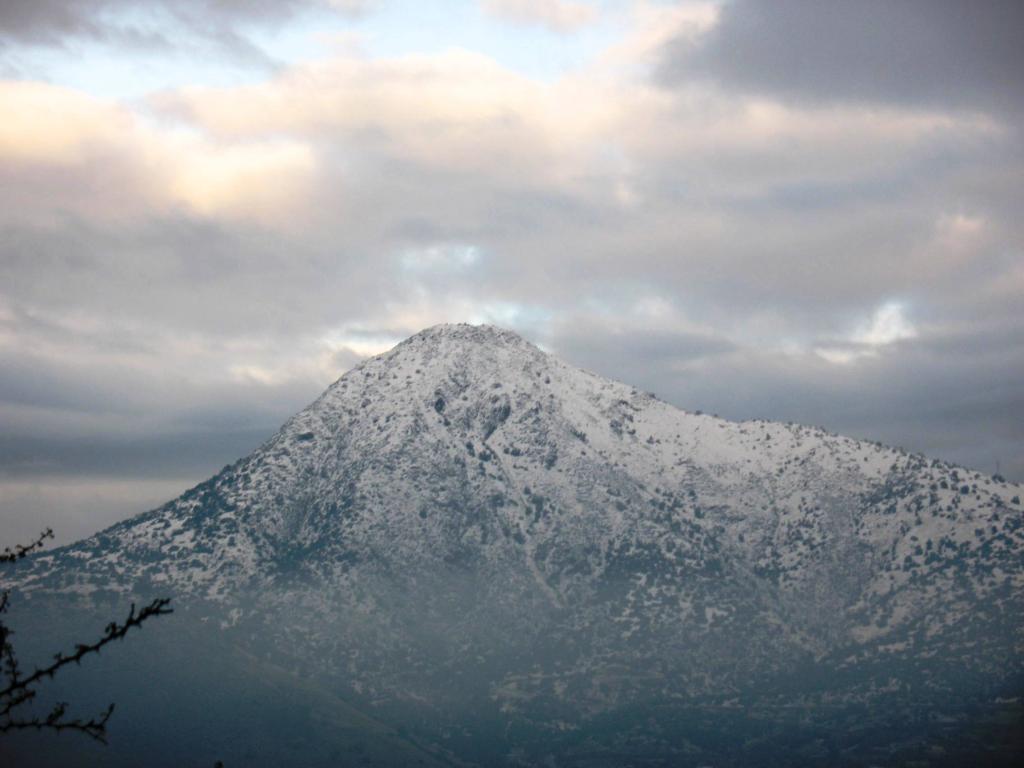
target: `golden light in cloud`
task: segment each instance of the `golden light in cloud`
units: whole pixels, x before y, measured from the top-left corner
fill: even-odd
[[[48,194],[32,194],[29,188],[15,203],[24,220],[39,220],[63,211],[99,220],[161,214],[180,207],[203,216],[257,217],[263,222],[285,224],[305,203],[305,187],[315,172],[315,160],[309,145],[295,140],[215,141],[196,131],[163,125],[120,105],[108,103],[67,88],[32,82],[0,82],[0,160],[32,177],[45,178],[44,173],[61,170],[60,184],[51,185]]]
[[[633,90],[615,82],[568,76],[552,83],[534,80],[507,69],[489,57],[463,50],[450,50],[436,55],[413,55],[390,59],[369,59],[348,54],[295,68],[265,83],[230,89],[190,88],[156,95],[151,102],[157,110],[194,124],[203,132],[227,142],[259,141],[281,135],[329,146],[343,156],[351,156],[371,166],[377,157],[395,158],[428,170],[472,175],[482,179],[556,188],[586,197],[606,196],[627,207],[639,199],[628,178],[630,165],[618,143],[623,123],[652,113],[640,104],[651,98],[652,89]]]
[[[203,215],[229,215],[273,217],[289,212],[292,204],[302,199],[306,183],[316,170],[314,155],[308,146],[298,142],[281,142],[250,143],[222,146],[199,142],[181,152],[182,163],[171,176],[171,195]]]
[[[130,133],[133,127],[132,117],[121,109],[81,93],[39,82],[0,81],[0,155],[6,159],[57,164],[77,162],[83,159],[92,146],[109,141],[115,135]]]
[[[12,118],[0,127],[0,156],[39,164],[60,162],[80,165],[80,177],[62,181],[54,207],[99,217],[160,213],[177,207],[201,216],[256,220],[274,227],[302,227],[304,214],[315,216],[314,194],[325,188],[320,155],[356,160],[346,170],[345,184],[358,186],[361,174],[374,175],[389,161],[505,187],[548,188],[582,201],[638,210],[647,203],[647,180],[669,166],[704,194],[755,195],[762,187],[826,178],[831,183],[862,177],[906,160],[908,152],[938,137],[990,136],[1003,129],[986,117],[908,109],[791,105],[765,98],[727,93],[706,82],[666,89],[632,77],[625,59],[616,70],[602,69],[608,58],[551,82],[526,77],[479,53],[454,48],[440,53],[374,59],[350,53],[294,66],[259,84],[220,88],[184,88],[152,96],[143,111],[94,99],[67,89],[32,83],[5,84],[0,99]],[[716,24],[717,4],[693,3],[667,9],[641,3],[636,13],[634,43],[647,55],[662,39],[651,19],[661,19],[668,30],[690,29],[697,35]]]
[[[226,139],[251,139],[274,135],[307,136],[331,141],[334,145],[403,157],[423,165],[461,171],[521,167],[525,162],[532,169],[547,167],[565,147],[557,144],[544,123],[559,124],[561,115],[554,115],[543,85],[504,68],[486,56],[463,50],[451,50],[435,55],[412,55],[391,59],[368,59],[346,55],[296,68],[266,83],[234,89],[184,89],[153,98],[157,108],[185,118],[213,134]]]

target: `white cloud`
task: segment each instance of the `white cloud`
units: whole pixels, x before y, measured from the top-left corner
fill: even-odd
[[[887,302],[876,309],[872,316],[838,344],[816,348],[815,352],[830,363],[846,365],[861,359],[877,355],[880,349],[897,342],[917,338],[918,332],[915,326],[906,318],[904,307],[900,302]]]
[[[521,24],[534,24],[546,27],[555,33],[565,33],[574,31],[596,20],[598,14],[596,8],[585,3],[571,0],[481,0],[482,8],[487,14],[506,21]]]
[[[307,142],[281,137],[237,140],[212,139],[208,134],[156,122],[126,106],[86,96],[79,92],[43,83],[20,81],[0,81],[0,111],[6,116],[0,127],[0,159],[13,179],[6,185],[12,193],[0,217],[21,222],[51,220],[53,212],[71,213],[101,222],[150,215],[166,215],[169,211],[183,208],[202,215],[246,218],[286,224],[302,205],[307,183],[314,170],[314,156]]]
[[[875,347],[888,345],[897,341],[915,338],[918,334],[916,329],[905,317],[903,305],[897,302],[888,302],[877,309],[869,322],[856,331],[851,338],[853,342]]]
[[[438,270],[460,270],[469,268],[478,263],[481,257],[480,249],[474,245],[452,244],[436,244],[428,246],[406,249],[401,256],[401,264],[404,269],[414,272]]]
[[[328,6],[342,13],[353,15],[361,15],[367,12],[380,1],[378,0],[323,0]]]
[[[815,353],[823,359],[830,363],[837,365],[846,365],[851,363],[864,356],[866,353],[860,350],[845,349],[837,347],[822,347],[815,349]]]

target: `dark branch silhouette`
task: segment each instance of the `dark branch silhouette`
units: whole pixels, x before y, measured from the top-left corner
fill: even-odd
[[[27,545],[17,545],[13,550],[9,547],[5,547],[0,554],[0,562],[9,563],[22,559],[32,552],[43,547],[46,540],[53,538],[53,530],[47,527],[37,538]]]
[[[45,681],[54,678],[59,671],[72,664],[78,665],[87,655],[99,653],[104,646],[124,638],[132,628],[140,628],[143,622],[153,617],[173,613],[167,598],[155,599],[137,612],[134,602],[124,623],[110,622],[98,640],[92,643],[76,643],[72,653],[58,652],[50,665],[36,668],[31,674],[23,675],[11,641],[13,633],[1,620],[9,605],[9,593],[5,591],[0,594],[0,666],[4,679],[0,693],[0,733],[18,730],[72,731],[81,733],[106,744],[106,725],[114,710],[114,704],[110,704],[101,714],[88,719],[70,718],[67,713],[68,703],[59,701],[46,716],[33,716],[19,717],[16,711],[32,702],[37,694],[37,687]],[[46,529],[37,539],[26,545],[5,548],[0,555],[0,563],[12,563],[41,548],[46,539],[54,537],[51,529]]]

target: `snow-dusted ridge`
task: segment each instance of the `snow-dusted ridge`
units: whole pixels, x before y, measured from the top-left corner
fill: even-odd
[[[260,448],[175,500],[69,547],[36,556],[13,576],[19,593],[169,593],[219,611],[225,628],[246,620],[254,592],[286,614],[318,616],[287,628],[288,645],[331,660],[332,669],[359,691],[382,700],[431,695],[431,672],[415,660],[424,642],[441,655],[430,667],[472,662],[489,670],[488,697],[510,717],[544,701],[590,715],[641,695],[730,697],[805,665],[864,672],[844,677],[844,696],[879,690],[882,666],[902,658],[928,686],[951,690],[944,668],[968,669],[995,686],[1007,670],[1020,670],[1024,640],[1024,512],[1021,486],[909,453],[796,425],[761,421],[735,422],[680,410],[635,389],[567,365],[505,329],[447,324],[427,329],[345,374]]]

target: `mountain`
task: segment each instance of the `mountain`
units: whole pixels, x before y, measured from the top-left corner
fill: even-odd
[[[173,656],[177,671],[201,656],[211,669],[180,695],[201,696],[210,682],[270,702],[318,701],[301,725],[296,764],[336,764],[347,745],[320,754],[325,730],[305,726],[326,717],[337,732],[376,733],[381,754],[355,753],[365,765],[439,761],[459,765],[616,765],[896,763],[910,758],[954,765],[983,748],[991,764],[1019,759],[1024,660],[1024,512],[1021,486],[909,453],[799,425],[758,421],[734,422],[671,407],[654,396],[567,365],[510,332],[487,326],[447,325],[428,329],[348,372],[258,450],[167,504],[74,545],[29,558],[5,577],[16,601],[54,627],[153,595],[172,595],[179,609],[172,629],[146,628],[150,668]],[[238,699],[229,697],[211,717],[228,733]],[[210,750],[236,749],[213,734],[203,737]],[[274,680],[273,694],[251,688]]]

